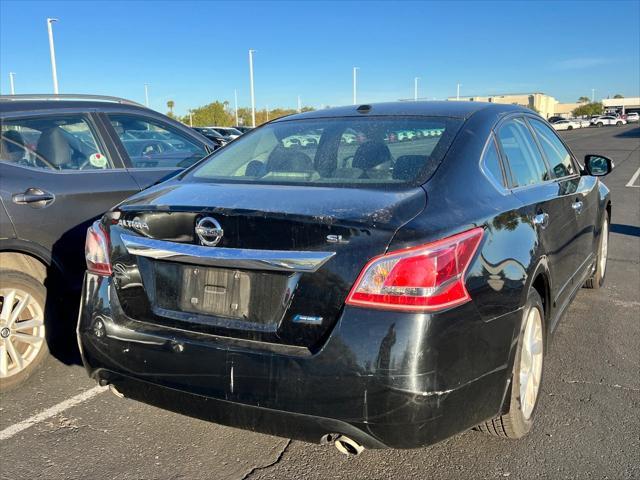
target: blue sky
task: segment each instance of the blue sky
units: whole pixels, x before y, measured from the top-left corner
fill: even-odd
[[[166,112],[166,100],[173,99],[178,113],[217,99],[232,101],[237,88],[240,106],[249,106],[248,48],[255,49],[256,107],[295,106],[299,94],[304,105],[319,106],[349,104],[352,100],[352,66],[359,66],[358,98],[363,103],[413,97],[413,77],[420,77],[420,97],[442,99],[456,94],[456,83],[461,82],[461,95],[473,95],[543,91],[563,101],[573,101],[595,88],[597,99],[618,93],[628,96],[640,96],[640,1],[574,2],[549,1],[533,2],[261,2],[257,3],[189,1],[39,2],[0,0],[0,92],[9,93],[8,71],[15,72],[16,93],[52,92],[52,85],[45,17],[60,18],[54,27],[60,93],[100,93],[144,101],[144,83],[149,83],[151,107]]]

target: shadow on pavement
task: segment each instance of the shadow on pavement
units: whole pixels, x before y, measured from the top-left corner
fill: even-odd
[[[615,224],[611,224],[610,229],[611,232],[630,236],[640,237],[640,227],[629,225]]]
[[[625,131],[615,135],[615,137],[620,138],[640,138],[640,127],[638,127],[633,129]]]

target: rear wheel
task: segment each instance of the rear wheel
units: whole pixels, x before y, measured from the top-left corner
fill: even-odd
[[[623,124],[623,123],[618,121],[617,123],[616,121],[616,126],[622,126]]]
[[[608,214],[605,214],[600,236],[599,247],[597,253],[596,264],[594,272],[591,278],[587,279],[585,283],[585,288],[597,289],[603,286],[605,278],[608,254],[609,221]]]
[[[568,130],[572,130],[573,128],[573,126],[569,125],[567,129]]]
[[[5,391],[15,387],[23,382],[38,369],[48,354],[48,350],[45,335],[45,309],[46,291],[44,286],[34,278],[23,273],[9,270],[1,270],[0,276],[0,391]]]
[[[538,402],[542,375],[545,347],[544,312],[541,297],[535,289],[531,289],[529,293],[526,307],[523,314],[523,319],[513,369],[508,408],[505,413],[478,426],[477,429],[491,435],[496,436],[516,439],[525,436],[531,429],[533,422],[533,416]]]
[[[598,128],[603,126],[603,123],[602,122],[598,122],[597,124],[596,122],[596,125]]]

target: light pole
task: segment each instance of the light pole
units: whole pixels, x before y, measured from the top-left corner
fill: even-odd
[[[592,88],[592,92],[591,103],[594,103],[595,101],[595,89]]]
[[[297,112],[300,113],[301,113],[301,99],[300,95],[298,95],[297,100]]]
[[[456,100],[459,100],[460,98],[460,87],[463,85],[459,83],[457,85],[457,91]]]
[[[414,80],[414,100],[417,101],[418,99],[418,83],[419,77],[415,77]]]
[[[256,127],[255,114],[255,100],[254,85],[253,62],[253,53],[256,51],[251,49],[249,51],[249,58],[250,80],[251,106],[252,108],[252,127]]]
[[[266,105],[266,120],[268,123],[269,119],[269,107],[270,106]]]
[[[149,105],[149,97],[148,90],[149,84],[145,83],[144,85],[145,95],[145,105],[148,109]]]
[[[47,18],[47,23],[50,53],[52,72],[53,83],[54,89],[54,94],[59,94],[58,84],[56,63],[54,43],[52,25],[53,23],[58,21],[58,19],[52,18]]]
[[[14,80],[15,73],[13,72],[9,72],[10,86],[10,91],[11,95],[15,95]]]
[[[193,127],[193,113],[191,109],[189,111],[189,121],[190,125],[188,126]]]
[[[239,125],[238,114],[238,106],[237,89],[234,89],[234,93],[235,109],[235,118],[236,126]]]
[[[359,70],[359,67],[353,67],[353,104],[356,105],[357,101],[357,70]]]

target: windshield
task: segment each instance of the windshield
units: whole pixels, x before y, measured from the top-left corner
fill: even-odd
[[[186,178],[199,181],[281,184],[372,186],[376,184],[388,185],[417,184],[429,178],[439,164],[460,127],[462,120],[443,117],[388,117],[352,117],[282,121],[268,124],[244,135],[188,173]]]

